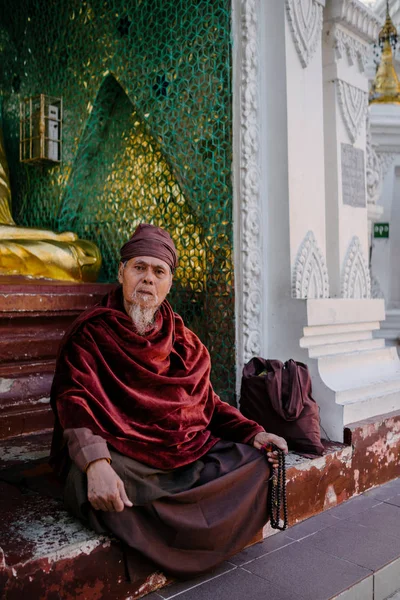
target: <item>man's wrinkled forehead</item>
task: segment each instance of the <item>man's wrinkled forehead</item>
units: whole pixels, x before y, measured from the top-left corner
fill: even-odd
[[[137,256],[139,257],[134,257],[124,262],[125,265],[141,265],[145,267],[149,266],[157,269],[161,269],[167,272],[171,272],[170,266],[166,262],[161,259],[156,257],[146,256]]]

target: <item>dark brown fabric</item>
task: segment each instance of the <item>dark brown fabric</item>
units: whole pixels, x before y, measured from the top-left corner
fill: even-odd
[[[112,451],[112,465],[124,482],[128,496],[134,505],[120,513],[111,513],[93,510],[87,500],[86,476],[73,464],[66,481],[65,498],[68,508],[98,532],[108,532],[115,535],[134,550],[141,553],[167,573],[183,578],[195,576],[214,567],[246,546],[267,521],[267,498],[270,467],[259,451],[247,445],[220,441],[205,456],[189,465],[169,471],[155,469]]]
[[[213,390],[210,381],[210,359],[208,351],[195,334],[185,327],[181,317],[174,312],[166,299],[157,312],[154,328],[145,336],[136,334],[131,320],[124,310],[121,287],[104,297],[101,305],[87,311],[78,318],[63,340],[60,350],[51,392],[51,403],[56,416],[51,455],[51,462],[60,474],[68,454],[62,431],[66,429],[86,428],[103,439],[113,448],[124,454],[157,468],[170,469],[189,464],[204,455],[220,438],[246,444],[264,428],[248,420],[235,408],[220,400]]]
[[[124,244],[120,251],[121,261],[126,261],[132,258],[140,256],[149,256],[161,259],[168,264],[173,273],[178,264],[178,254],[174,243],[168,232],[161,228],[148,224],[140,224],[136,229],[130,240]]]
[[[284,364],[278,360],[267,360],[256,356],[246,364],[243,370],[241,389],[240,408],[243,415],[258,422],[268,431],[285,438],[290,449],[303,453],[321,455],[323,450],[320,433],[319,408],[311,394],[311,380],[307,366],[302,363],[289,360]]]

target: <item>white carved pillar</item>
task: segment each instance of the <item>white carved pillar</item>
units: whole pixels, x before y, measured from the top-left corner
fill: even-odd
[[[243,366],[252,356],[262,354],[262,339],[263,329],[262,312],[263,280],[261,272],[262,258],[261,206],[260,187],[259,132],[259,96],[260,92],[259,47],[260,0],[233,0],[232,7],[233,16],[232,21],[234,43],[233,64],[233,132],[234,218],[235,295],[236,319],[237,382],[239,386]]]
[[[323,130],[320,125],[323,119],[322,66],[321,44],[324,0],[285,0],[286,15],[285,24],[285,51],[287,130],[289,219],[289,245],[292,280],[292,296],[299,299],[328,297],[330,292],[325,257],[325,194]]]
[[[369,45],[378,35],[379,23],[375,16],[356,0],[327,0],[324,21],[323,56],[324,90],[325,169],[326,179],[327,255],[332,297],[359,298],[370,298],[371,288],[368,270],[369,254],[369,243],[367,222],[366,179],[367,158],[366,153],[366,122],[368,107],[368,80],[365,70]],[[352,279],[348,274],[356,272]]]
[[[260,5],[260,81],[259,125],[260,191],[261,200],[260,223],[262,246],[261,274],[263,285],[262,310],[263,315],[261,348],[264,356],[282,359],[292,358],[305,359],[305,354],[299,346],[303,326],[304,306],[306,298],[328,298],[329,284],[325,258],[325,205],[322,68],[321,40],[324,0],[261,0]]]

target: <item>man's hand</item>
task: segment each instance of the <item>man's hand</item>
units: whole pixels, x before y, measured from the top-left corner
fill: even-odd
[[[283,438],[270,433],[262,432],[256,435],[253,440],[253,446],[258,449],[265,445],[273,444],[283,451],[286,455],[288,452],[288,447],[286,442]],[[272,452],[268,452],[267,455],[268,460],[273,468],[276,468],[278,465],[277,452],[276,451]]]
[[[131,508],[133,505],[126,493],[123,482],[105,458],[91,462],[87,469],[88,495],[88,499],[94,509],[97,510],[122,512],[126,506]]]

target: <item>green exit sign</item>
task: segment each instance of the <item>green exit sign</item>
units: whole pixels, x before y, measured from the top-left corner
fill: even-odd
[[[389,223],[375,223],[374,226],[374,238],[389,238]]]

